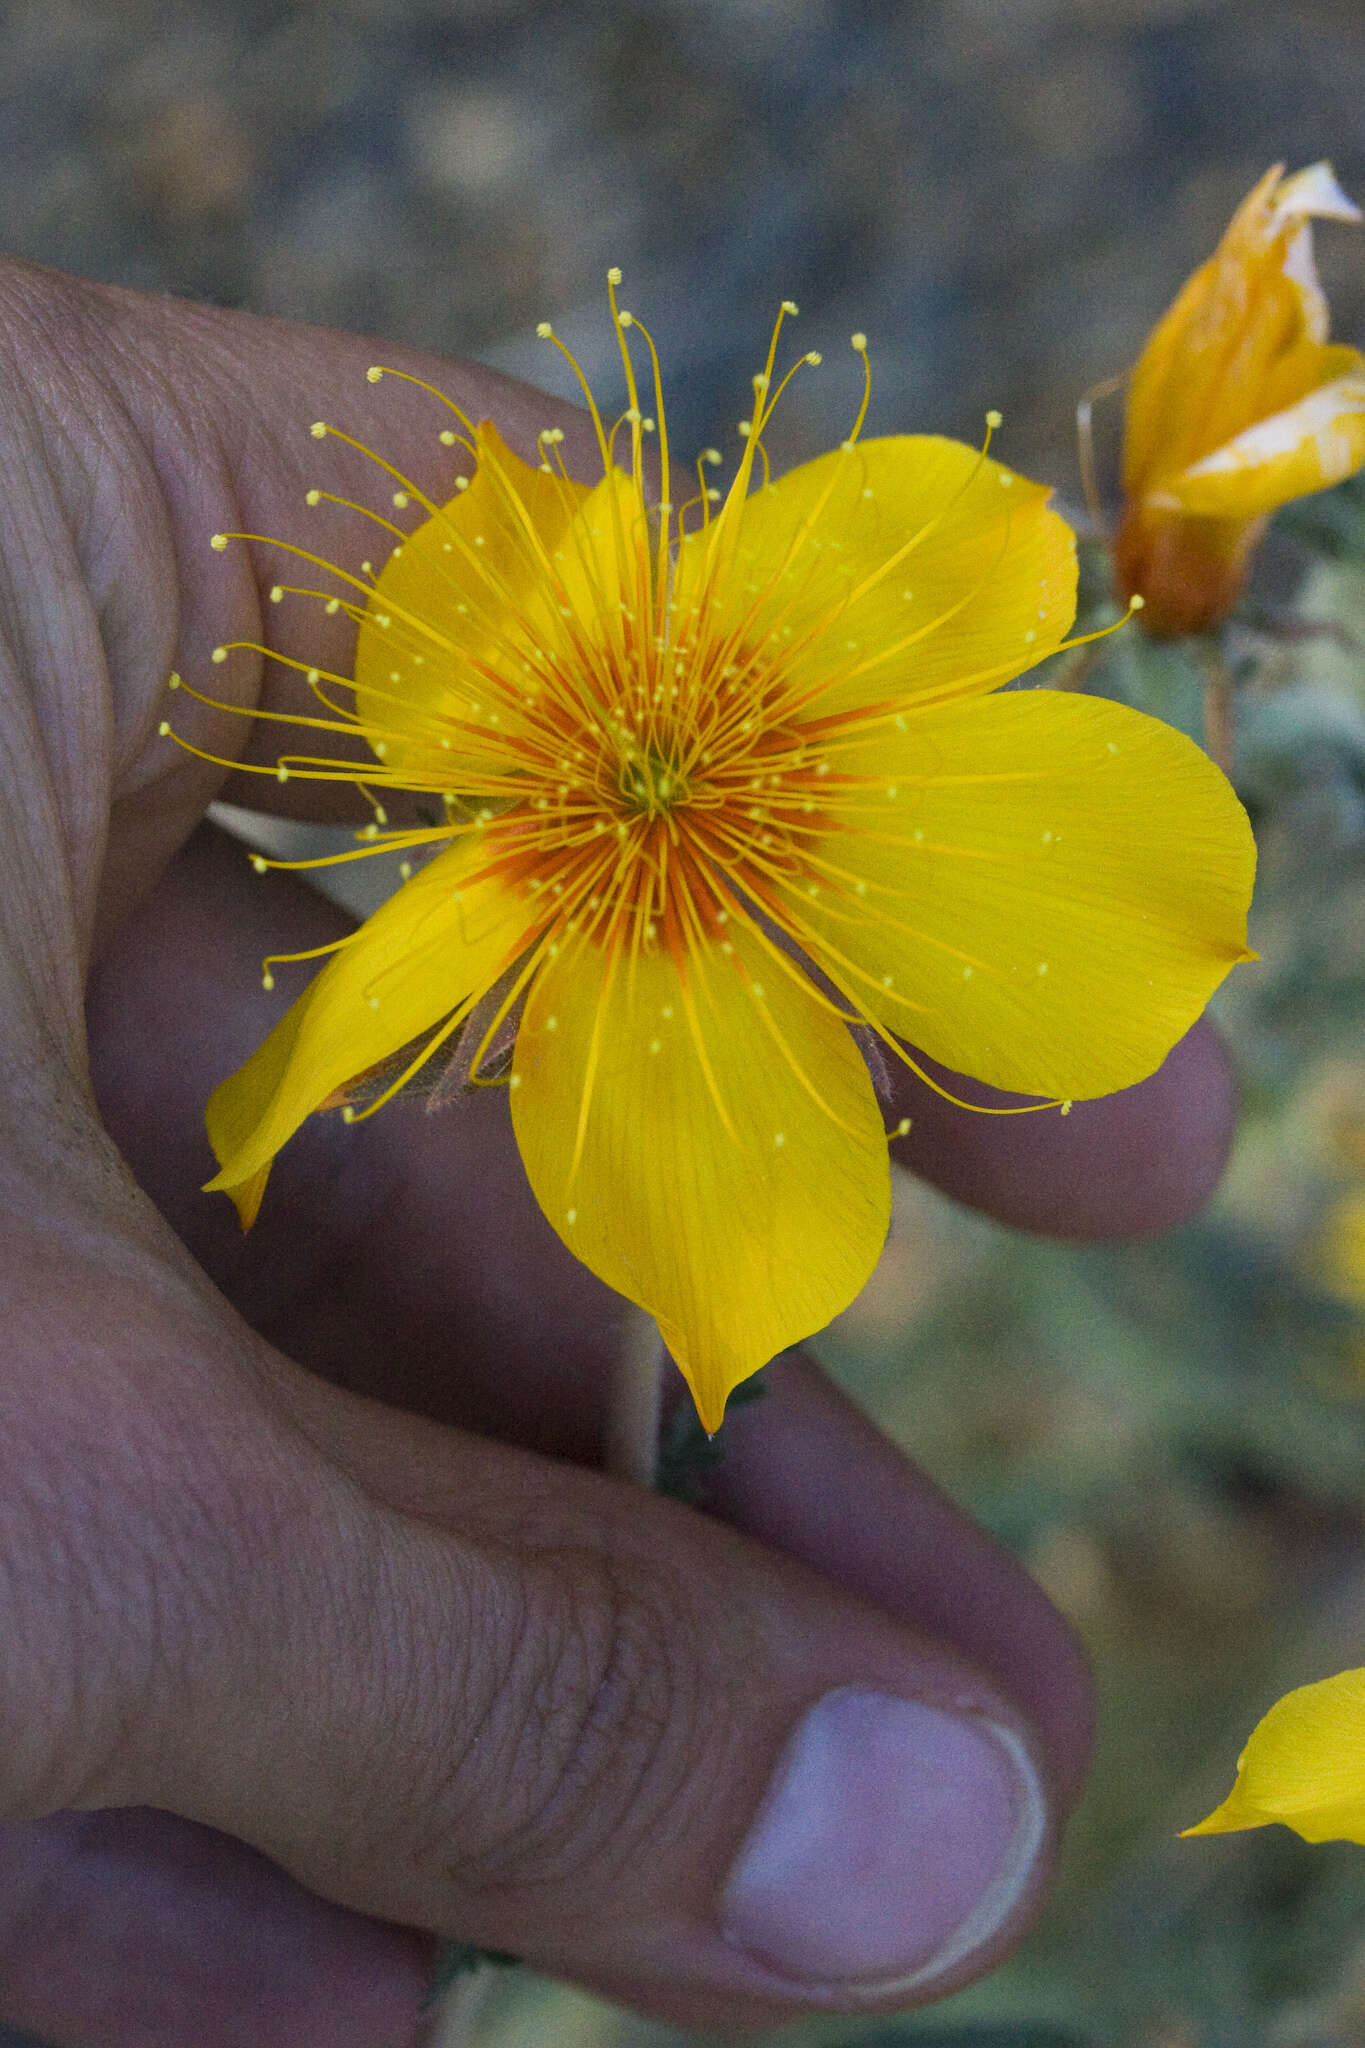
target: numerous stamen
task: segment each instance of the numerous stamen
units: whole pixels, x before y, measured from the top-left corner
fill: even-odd
[[[608,427],[576,360],[546,323],[539,331],[564,354],[585,395],[607,479],[619,438],[629,441],[625,474],[601,494],[604,528],[586,533],[574,519],[587,494],[564,471],[558,427],[536,437],[544,490],[562,494],[566,537],[558,551],[494,441],[439,391],[404,372],[372,367],[370,382],[394,376],[438,398],[457,421],[438,438],[471,458],[487,528],[454,517],[384,457],[323,421],[310,430],[355,450],[385,474],[395,510],[422,509],[421,540],[386,515],[316,488],[307,499],[359,512],[391,537],[393,558],[419,544],[437,606],[409,607],[367,562],[355,576],[298,546],[289,552],[339,579],[346,595],[277,585],[271,597],[316,599],[356,620],[372,651],[357,681],[296,661],[323,715],[252,713],[369,744],[375,765],[292,752],[268,774],[356,784],[376,812],[356,851],[326,861],[480,841],[475,881],[500,880],[525,898],[525,929],[498,973],[517,971],[471,1062],[470,1079],[542,962],[570,937],[598,949],[605,985],[636,956],[662,949],[676,966],[692,1037],[707,1072],[703,1017],[712,972],[741,973],[724,928],[737,915],[817,1004],[832,1003],[796,960],[813,965],[848,1020],[868,1021],[857,990],[870,981],[829,934],[850,924],[904,933],[883,893],[856,880],[837,858],[841,833],[876,834],[893,786],[852,762],[875,732],[986,683],[990,670],[943,688],[829,709],[849,681],[898,660],[973,604],[995,568],[915,631],[811,675],[809,650],[832,639],[846,610],[906,563],[978,481],[999,415],[992,412],[978,464],[939,510],[855,587],[838,586],[819,615],[794,629],[808,543],[858,446],[871,392],[866,337],[851,338],[863,368],[862,403],[824,491],[797,526],[777,576],[735,591],[745,500],[767,461],[763,431],[793,376],[820,354],[802,354],[773,385],[780,335],[797,307],[782,303],[726,493],[705,481],[720,454],[708,448],[695,464],[699,491],[677,510],[658,356],[649,332],[617,302],[618,271],[608,287],[629,403]],[[441,801],[434,823],[391,828],[378,793],[396,789]],[[448,1019],[360,1116],[387,1100],[473,1011],[481,990]],[[639,333],[648,352],[655,418],[645,415],[628,337]],[[644,439],[656,433],[661,493],[650,502]],[[913,1037],[916,1000],[882,985],[877,1001],[897,1004]],[[678,556],[681,547],[698,551],[685,602],[679,599]],[[819,1098],[769,1018],[779,1053]],[[879,1037],[907,1061],[899,1042],[874,1022]],[[214,535],[214,548],[261,536]]]

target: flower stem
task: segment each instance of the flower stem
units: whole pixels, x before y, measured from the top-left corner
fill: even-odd
[[[485,1963],[458,1978],[442,1998],[429,2037],[428,2048],[472,2048],[482,2013],[497,1975],[493,1965]]]
[[[1203,705],[1206,753],[1230,777],[1236,742],[1236,711],[1234,685],[1220,648],[1215,641],[1206,636],[1198,642],[1198,658],[1204,681],[1204,698]]]
[[[606,1424],[604,1467],[612,1475],[651,1491],[657,1479],[666,1349],[654,1321],[642,1309],[630,1309],[616,1361]]]

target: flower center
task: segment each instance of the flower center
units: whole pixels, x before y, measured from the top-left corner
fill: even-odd
[[[619,782],[619,794],[630,813],[652,819],[665,815],[686,802],[690,794],[689,783],[674,761],[653,746],[640,751],[630,750],[622,760]]]

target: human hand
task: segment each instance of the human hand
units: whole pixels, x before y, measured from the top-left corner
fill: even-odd
[[[992,1964],[1028,1925],[1086,1761],[1088,1688],[1073,1641],[1028,1577],[881,1440],[807,1360],[781,1360],[762,1408],[736,1419],[706,1517],[595,1473],[623,1307],[568,1257],[530,1199],[496,1094],[431,1119],[406,1103],[351,1131],[315,1118],[281,1159],[260,1224],[243,1240],[228,1203],[204,1196],[203,1098],[262,1035],[259,956],[333,937],[339,914],[282,875],[260,879],[198,819],[215,794],[324,810],[318,786],[227,779],[156,738],[170,668],[198,676],[214,642],[247,639],[345,671],[347,622],[268,606],[270,553],[212,554],[215,530],[296,533],[308,485],[355,494],[344,451],[306,434],[317,414],[368,421],[370,344],[97,288],[14,266],[0,273],[0,344],[9,374],[0,529],[0,971],[3,1344],[0,1353],[1,1726],[0,2015],[67,2046],[370,2048],[413,2041],[435,1931],[503,1949],[680,2023],[736,2029],[818,2005],[869,2009],[941,1994]],[[1076,1233],[1159,1227],[1198,1203],[1219,1168],[1232,1117],[1225,1064],[1202,1028],[1143,1087],[1056,1118],[969,1119],[917,1089],[902,1157],[994,1215]],[[537,428],[572,416],[488,372],[387,350],[531,450]],[[382,438],[400,465],[441,480],[429,413],[392,404]],[[281,710],[296,703],[278,677],[238,663],[213,678]],[[306,538],[337,559],[364,549],[345,514],[320,506]],[[80,996],[90,961],[90,1056],[102,1124],[87,1080]],[[278,744],[241,722],[255,759]]]

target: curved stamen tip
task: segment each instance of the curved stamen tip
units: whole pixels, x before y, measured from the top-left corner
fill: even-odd
[[[998,408],[990,408],[985,415],[986,426],[993,432],[999,430],[1003,423],[1003,414]]]
[[[366,380],[372,384],[376,384],[381,380],[385,373],[382,366],[372,365],[366,369]]]
[[[781,301],[781,312],[790,317],[796,317],[799,312],[799,308],[795,301],[788,298]]]

